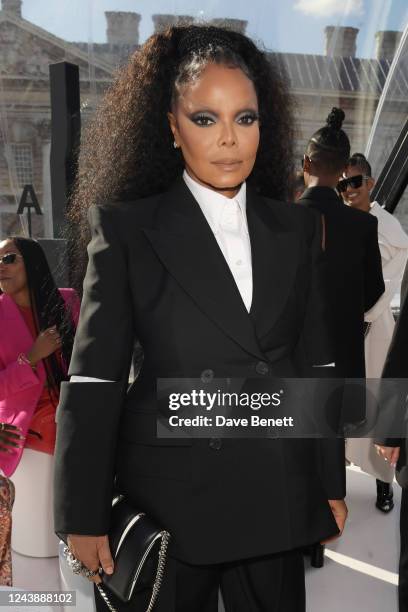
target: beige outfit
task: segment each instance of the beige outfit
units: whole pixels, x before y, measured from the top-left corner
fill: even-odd
[[[408,256],[408,237],[398,220],[391,214],[382,208],[377,202],[372,202],[370,213],[378,218],[378,235],[385,286],[385,291],[374,306],[365,313],[365,321],[372,324],[365,340],[365,354],[366,378],[380,378],[392,337],[394,326],[394,320],[391,309],[391,301],[399,291],[403,274]],[[394,475],[394,469],[378,456],[370,439],[349,439],[347,443],[346,455],[348,460],[357,465],[364,471],[386,482],[392,482]]]

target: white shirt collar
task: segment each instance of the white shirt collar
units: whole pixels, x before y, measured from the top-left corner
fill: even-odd
[[[190,177],[191,176],[184,169],[183,178],[195,199],[198,203],[206,219],[214,233],[218,230],[221,216],[224,206],[231,202],[231,199],[215,191],[200,184]],[[244,182],[241,186],[239,191],[233,199],[238,205],[242,215],[243,223],[246,232],[248,233],[246,214],[246,183]]]

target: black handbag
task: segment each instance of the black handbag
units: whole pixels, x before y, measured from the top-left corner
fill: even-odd
[[[151,612],[155,603],[162,583],[170,534],[159,526],[142,512],[136,511],[126,500],[123,495],[115,497],[112,504],[111,523],[109,535],[109,541],[111,553],[114,560],[114,574],[101,573],[102,584],[96,585],[102,598],[111,612],[118,612],[109,599],[109,591],[115,595],[121,602],[128,603],[136,593],[148,589],[152,591],[150,600],[146,612]]]

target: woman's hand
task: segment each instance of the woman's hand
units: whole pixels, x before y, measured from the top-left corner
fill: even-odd
[[[61,338],[57,330],[56,326],[52,326],[39,334],[33,345],[27,355],[27,356],[31,363],[35,365],[39,361],[49,356],[61,347]]]
[[[338,528],[340,532],[338,535],[334,536],[323,541],[320,543],[325,544],[338,538],[342,535],[347,517],[348,513],[347,505],[344,500],[328,500],[331,509]]]
[[[22,448],[24,444],[22,441],[26,438],[22,435],[22,430],[18,427],[10,424],[4,423],[0,423],[0,452],[13,453],[12,448]]]
[[[378,454],[387,462],[389,462],[392,467],[396,467],[399,458],[400,452],[400,447],[389,447],[375,444],[375,447]]]
[[[101,566],[106,574],[112,574],[114,569],[114,565],[109,546],[108,536],[91,536],[70,534],[67,540],[68,546],[75,557],[82,562],[85,567],[93,571],[97,571]],[[97,575],[88,579],[98,584],[101,582],[101,576]]]

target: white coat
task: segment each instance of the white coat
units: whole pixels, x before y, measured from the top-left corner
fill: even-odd
[[[400,289],[401,282],[408,256],[408,237],[397,218],[382,208],[377,202],[373,202],[369,213],[376,216],[378,220],[378,236],[382,262],[382,267],[385,285],[385,291],[373,307],[365,313],[365,321],[371,325],[370,329],[365,339],[365,354],[366,378],[380,378],[392,337],[395,324],[391,309],[391,302]],[[392,482],[394,474],[394,469],[377,455],[371,439],[349,439],[347,443],[347,459],[360,467],[364,471],[386,482]]]

